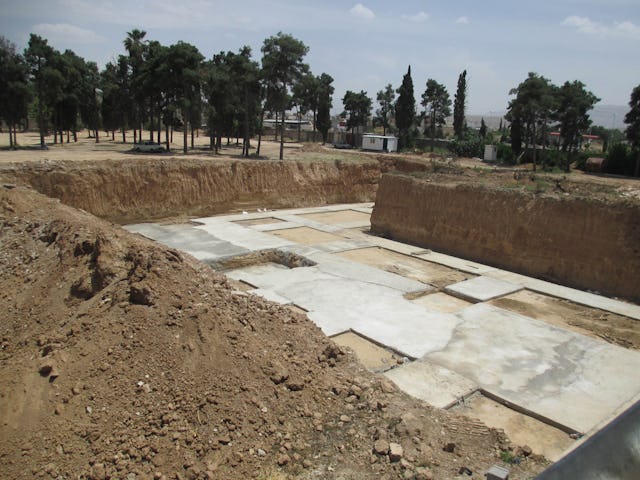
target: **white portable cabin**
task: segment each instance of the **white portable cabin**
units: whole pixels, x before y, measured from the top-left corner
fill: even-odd
[[[395,136],[387,136],[371,134],[364,134],[362,138],[362,149],[365,150],[377,151],[386,152],[397,152],[398,140]]]

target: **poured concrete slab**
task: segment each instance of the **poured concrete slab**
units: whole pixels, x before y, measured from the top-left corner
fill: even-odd
[[[251,251],[278,248],[294,244],[293,242],[264,233],[238,225],[232,222],[225,221],[217,217],[213,218],[197,219],[202,224],[192,227],[197,230],[204,231],[212,237],[228,242]]]
[[[640,353],[619,347],[486,304],[476,304],[455,314],[459,320],[449,344],[440,351],[427,354],[421,361],[440,365],[457,372],[497,396],[576,431],[587,432],[606,419],[620,406],[640,394]]]
[[[430,312],[404,299],[404,294],[420,288],[425,288],[423,284],[376,269],[344,260],[335,259],[332,255],[320,254],[308,257],[319,263],[314,266],[289,269],[275,268],[263,265],[247,267],[227,272],[228,276],[257,286],[262,291],[270,291],[307,310],[309,318],[317,324],[328,335],[334,335],[352,329],[373,340],[409,357],[419,357],[430,351],[436,351],[446,346],[457,323],[456,316]]]
[[[432,251],[427,251],[426,253],[422,252],[415,252],[414,255],[420,258],[469,273],[478,275],[482,275],[488,272],[495,270],[495,268],[465,259]]]
[[[447,368],[427,362],[411,362],[388,371],[384,374],[390,379],[401,389],[411,395],[439,408],[445,408],[478,388],[474,382]]]
[[[472,305],[471,303],[456,297],[439,292],[424,295],[412,300],[413,303],[423,306],[429,310],[438,312],[451,313],[457,312]]]
[[[486,301],[515,292],[524,288],[520,285],[484,276],[481,276],[449,286],[444,289],[449,293],[473,301]]]
[[[191,225],[185,224],[164,226],[153,224],[136,224],[123,227],[131,232],[138,233],[148,238],[152,239],[170,247],[186,252],[203,261],[211,261],[223,257],[240,255],[248,253],[250,250],[244,247],[218,238],[204,231],[198,229]]]

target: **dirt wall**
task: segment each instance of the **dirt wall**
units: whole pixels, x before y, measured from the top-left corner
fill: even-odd
[[[392,238],[558,283],[636,300],[640,300],[640,208],[623,202],[613,204],[564,196],[545,196],[457,183],[434,182],[400,174],[390,174],[382,176],[372,217],[372,231]]]
[[[0,174],[4,180],[31,186],[41,193],[114,222],[124,223],[179,216],[210,215],[239,209],[303,207],[337,203],[347,203],[373,201],[381,173],[381,164],[376,160],[357,162],[303,162],[182,160],[178,161],[149,159],[132,160],[128,159],[93,162],[46,162],[4,166]]]

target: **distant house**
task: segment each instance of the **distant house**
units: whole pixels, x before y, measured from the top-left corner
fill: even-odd
[[[387,136],[371,134],[364,134],[362,138],[362,149],[365,150],[387,152],[397,152],[398,140],[395,136]]]

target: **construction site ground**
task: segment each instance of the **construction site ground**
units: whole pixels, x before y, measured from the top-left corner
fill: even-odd
[[[0,304],[5,312],[0,353],[0,478],[345,478],[481,478],[493,464],[509,467],[513,479],[531,478],[621,412],[639,395],[640,306],[371,235],[368,229],[373,202],[278,210],[269,205],[208,217],[178,217],[118,226],[42,195],[0,173],[0,286]],[[129,153],[130,144],[81,138],[80,144],[0,152],[5,172],[62,162],[138,161],[148,156]],[[569,180],[597,197],[626,196],[635,200],[638,182],[574,175]],[[333,151],[318,145],[288,145],[284,156],[296,162],[365,161],[369,154]],[[483,182],[498,182],[481,162],[469,158],[454,165]],[[217,157],[203,149],[207,139],[198,137],[203,150],[195,153],[218,163],[239,160],[233,146]],[[277,143],[263,142],[264,158],[276,158]],[[184,156],[169,153],[149,157],[180,162]],[[19,138],[23,145],[37,143],[34,135]]]

